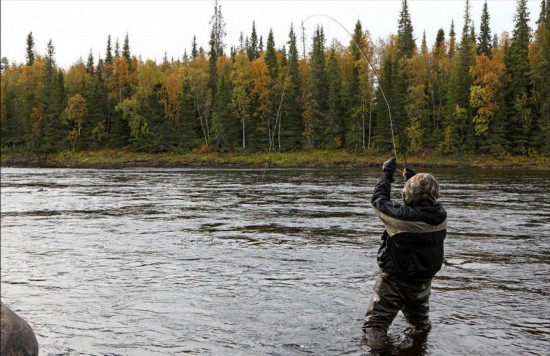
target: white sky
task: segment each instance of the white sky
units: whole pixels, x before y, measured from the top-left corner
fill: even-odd
[[[35,50],[44,55],[48,40],[52,38],[57,64],[67,69],[81,57],[86,60],[91,49],[97,62],[98,54],[104,57],[107,38],[111,34],[113,48],[117,37],[122,48],[125,34],[129,33],[131,53],[146,59],[162,60],[166,51],[168,58],[182,57],[185,49],[190,53],[193,36],[197,36],[197,43],[207,51],[214,0],[119,0],[115,1],[99,0],[1,0],[1,56],[17,63],[25,63],[26,39],[29,32],[33,31]],[[395,33],[402,0],[219,0],[226,25],[227,35],[224,42],[229,46],[237,45],[241,30],[247,36],[251,34],[252,20],[256,20],[256,31],[266,44],[269,28],[273,29],[276,47],[286,44],[291,23],[293,23],[298,36],[301,22],[314,14],[325,14],[334,18],[352,33],[356,22],[360,19],[364,30],[368,29],[374,39],[385,38],[391,33]],[[425,29],[429,48],[433,45],[438,28],[443,28],[447,37],[453,18],[455,23],[455,32],[460,35],[463,24],[465,0],[408,0],[415,36],[419,45]],[[517,4],[517,0],[488,0],[491,31],[500,35],[504,31],[512,32],[514,25],[513,20]],[[346,32],[326,17],[317,16],[308,19],[305,23],[306,34],[310,39],[317,23],[323,25],[327,39],[327,47],[334,37],[347,45],[350,39]],[[478,33],[483,0],[470,0],[472,17]],[[540,13],[540,0],[528,0],[532,29]]]

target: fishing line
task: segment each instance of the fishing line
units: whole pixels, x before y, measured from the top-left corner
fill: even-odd
[[[313,14],[306,18],[305,22],[311,18],[316,16],[320,16],[325,17],[333,21],[337,24],[350,36],[351,40],[355,45],[365,59],[369,65],[377,81],[384,100],[387,106],[393,145],[394,154],[397,159],[397,153],[394,130],[393,126],[393,122],[390,105],[388,101],[384,91],[382,87],[381,81],[374,67],[360,46],[355,40],[352,35],[350,31],[338,21],[334,18],[328,15],[324,14]],[[408,166],[406,157],[405,152],[402,151],[405,163],[405,166]],[[401,143],[402,149],[403,149],[403,145]],[[399,136],[400,140],[401,141],[401,136]]]
[[[350,37],[352,41],[369,65],[370,68],[378,83],[378,86],[388,110],[388,114],[390,125],[394,155],[397,159],[397,147],[395,139],[394,126],[391,112],[391,108],[382,86],[381,81],[374,67],[361,47],[355,40],[351,32],[336,19],[326,14],[312,14],[302,21],[302,28],[304,28],[304,24],[313,17],[321,16],[319,17],[325,17],[331,20],[341,27]],[[270,142],[261,181],[263,184],[271,151],[274,145],[275,132],[282,115],[282,107],[286,86],[290,71],[291,63],[289,63],[284,81],[283,82],[283,88],[276,117],[273,133]],[[408,166],[405,152],[403,150],[403,146],[401,138],[401,135],[398,135],[406,168]]]

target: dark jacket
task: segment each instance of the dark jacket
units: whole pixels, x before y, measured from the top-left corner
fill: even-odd
[[[372,204],[376,213],[382,220],[386,228],[382,236],[382,244],[378,252],[377,262],[380,267],[389,274],[406,281],[421,282],[429,281],[441,268],[444,256],[444,240],[446,235],[447,217],[446,212],[440,203],[419,206],[411,205],[405,205],[390,200],[391,184],[394,180],[392,173],[385,172],[379,180],[375,187],[372,199]]]

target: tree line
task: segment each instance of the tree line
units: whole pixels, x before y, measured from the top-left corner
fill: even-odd
[[[291,25],[286,43],[276,48],[272,30],[265,41],[257,34],[254,21],[250,35],[241,35],[238,44],[227,48],[225,26],[221,6],[215,1],[208,52],[198,47],[194,38],[190,52],[175,60],[166,58],[160,63],[131,54],[128,33],[121,48],[117,39],[113,49],[111,35],[107,40],[105,56],[96,60],[90,51],[87,61],[79,60],[66,71],[55,64],[55,47],[50,39],[44,55],[36,52],[32,31],[27,38],[26,63],[11,63],[2,57],[0,134],[3,147],[46,153],[69,149],[125,148],[151,152],[186,152],[197,149],[236,151],[340,149],[359,151],[370,149],[392,150],[392,129],[400,150],[412,153],[431,152],[479,152],[495,154],[550,154],[550,5],[542,0],[535,30],[529,27],[527,0],[518,0],[512,33],[492,34],[490,27],[490,16],[487,2],[483,7],[479,30],[474,27],[469,0],[465,1],[464,25],[459,35],[451,21],[448,33],[439,28],[435,43],[428,45],[425,34],[417,46],[407,1],[403,0],[396,34],[374,41],[358,20],[349,43],[343,44],[334,40],[328,45],[322,25],[314,28],[309,53],[305,53],[305,29]]]

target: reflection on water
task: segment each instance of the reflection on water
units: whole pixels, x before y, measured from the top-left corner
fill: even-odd
[[[84,354],[159,355],[187,353],[272,355],[319,354],[370,354],[361,343],[361,326],[376,271],[375,258],[382,226],[367,204],[379,170],[268,170],[263,180],[263,170],[131,169],[113,170],[3,168],[1,198],[1,299],[26,318],[34,327],[43,354]],[[435,278],[430,312],[434,326],[427,340],[414,340],[404,336],[405,320],[399,315],[389,332],[395,346],[388,354],[544,354],[549,348],[550,325],[549,298],[550,208],[548,172],[434,170],[442,185],[442,199],[449,213],[449,230],[446,245],[447,264]],[[398,188],[394,197],[400,199]]]

